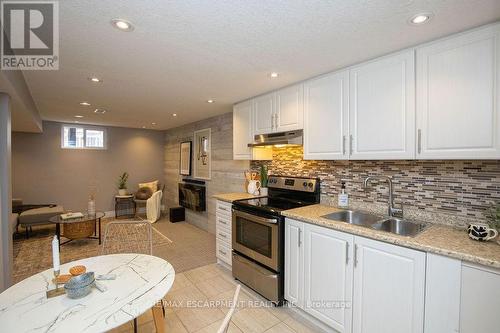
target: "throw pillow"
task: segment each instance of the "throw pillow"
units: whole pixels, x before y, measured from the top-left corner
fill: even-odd
[[[149,187],[151,189],[152,193],[156,192],[158,189],[158,180],[154,181],[146,183],[139,183],[139,188],[145,187]]]
[[[141,200],[145,200],[149,199],[152,195],[153,193],[150,187],[140,187],[136,193],[135,195],[136,199]]]

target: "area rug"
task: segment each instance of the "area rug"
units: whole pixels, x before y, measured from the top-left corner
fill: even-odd
[[[153,254],[169,261],[177,272],[188,270],[215,262],[215,237],[207,232],[185,222],[172,224],[166,220],[161,220],[153,225]],[[13,283],[18,282],[34,274],[52,267],[51,242],[56,230],[53,225],[34,227],[29,239],[25,239],[23,231],[15,236],[13,246]],[[83,239],[70,242],[61,246],[60,257],[61,263],[64,263],[102,254],[97,240]],[[103,221],[102,230],[104,235],[105,226],[111,219]]]

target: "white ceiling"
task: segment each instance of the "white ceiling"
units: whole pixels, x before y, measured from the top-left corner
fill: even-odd
[[[166,129],[230,111],[233,103],[288,84],[406,47],[500,19],[500,0],[494,0],[341,0],[235,1],[183,0],[174,1],[156,0],[60,0],[60,71],[26,71],[24,76],[43,119],[61,121],[73,121],[76,114],[85,116],[81,122],[130,127],[151,126],[151,122],[157,122],[156,129]],[[419,27],[408,25],[407,19],[417,13],[430,11],[436,16],[427,24]],[[135,30],[129,33],[116,30],[110,24],[111,18],[123,18],[133,22]],[[92,113],[94,107],[104,107],[110,111],[102,116]],[[94,84],[86,79],[94,75],[103,79],[102,84]],[[274,70],[281,74],[278,79],[269,79],[268,74]],[[77,104],[83,100],[91,102],[93,107],[82,107]],[[210,98],[217,100],[213,105],[205,102]]]

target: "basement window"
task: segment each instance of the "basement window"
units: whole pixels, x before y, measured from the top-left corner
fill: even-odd
[[[106,149],[106,132],[104,128],[91,126],[75,125],[63,125],[61,131],[61,148],[68,149]]]

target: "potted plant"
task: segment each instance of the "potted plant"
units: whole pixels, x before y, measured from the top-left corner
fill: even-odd
[[[493,204],[489,210],[487,211],[486,216],[488,220],[488,224],[491,228],[495,229],[500,232],[500,201],[499,203]],[[498,240],[497,238],[497,243],[500,244],[500,237]]]
[[[124,196],[127,195],[127,181],[129,176],[127,172],[125,172],[121,175],[120,175],[117,182],[118,192],[120,196]]]
[[[261,165],[260,170],[260,180],[261,184],[260,193],[261,196],[267,196],[268,194],[268,171],[267,166],[263,165]]]

